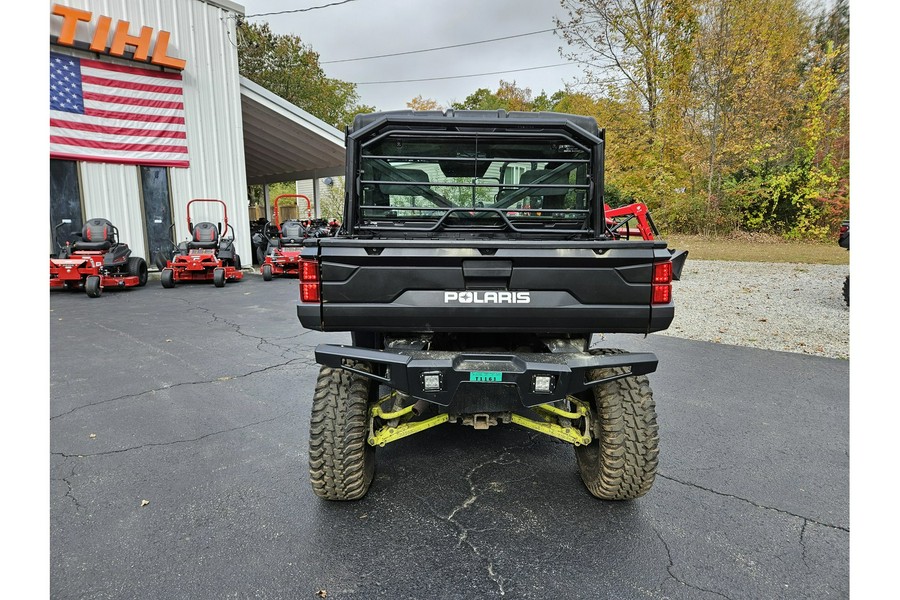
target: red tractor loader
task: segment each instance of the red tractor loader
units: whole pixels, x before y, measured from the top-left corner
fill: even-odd
[[[87,221],[81,232],[75,234],[76,240],[59,243],[59,232],[61,227],[72,222],[67,218],[55,227],[55,232],[57,238],[58,252],[50,257],[50,289],[84,290],[89,297],[99,297],[105,288],[120,288],[145,286],[148,276],[147,264],[143,258],[131,256],[132,251],[127,244],[120,242],[117,228],[108,220],[101,218],[95,218]]]
[[[173,257],[166,262],[166,267],[161,270],[160,280],[163,288],[172,288],[178,282],[212,281],[216,287],[223,287],[227,281],[237,281],[243,278],[240,259],[234,248],[235,231],[228,222],[227,209],[224,201],[213,199],[193,199],[187,203],[187,221],[191,239],[178,244]],[[223,208],[223,222],[215,224],[211,222],[192,223],[191,208],[195,203],[219,203]]]
[[[634,203],[612,209],[608,204],[604,204],[604,211],[607,233],[610,238],[615,240],[624,239],[633,239],[654,240],[658,234],[656,227],[650,215],[648,207],[643,203]],[[679,280],[683,266],[687,256],[687,250],[677,250],[670,249],[672,256],[671,262],[672,268],[672,276],[673,280]],[[632,227],[633,221],[637,222],[636,227]]]
[[[312,209],[310,200],[307,196],[300,194],[282,194],[275,198],[273,212],[274,225],[271,221],[265,225],[262,235],[268,241],[264,257],[260,260],[261,264],[260,270],[264,280],[269,282],[276,275],[291,275],[299,277],[300,273],[300,255],[303,239],[308,237],[308,226],[298,220],[288,220],[282,223],[279,217],[279,201],[284,198],[296,198],[305,200],[307,207],[307,223],[312,222]]]

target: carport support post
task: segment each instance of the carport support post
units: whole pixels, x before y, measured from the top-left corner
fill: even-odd
[[[319,192],[319,179],[315,176],[312,181],[312,193],[313,197],[312,200],[314,208],[314,215],[316,219],[320,219]]]
[[[265,217],[266,221],[270,221],[270,207],[269,188],[267,183],[263,183],[263,194],[265,213]]]

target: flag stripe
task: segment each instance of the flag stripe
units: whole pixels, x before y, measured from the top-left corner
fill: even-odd
[[[185,153],[184,139],[175,139],[158,137],[136,136],[129,136],[90,131],[80,131],[55,127],[50,127],[50,136],[57,139],[57,143],[74,145],[71,140],[79,140],[90,146],[95,143],[100,144],[121,144],[121,147],[108,147],[108,149],[122,149],[136,145],[173,147],[175,152]]]
[[[173,146],[137,143],[126,143],[110,142],[80,138],[75,138],[50,135],[50,140],[51,144],[56,144],[76,146],[108,150],[116,150],[128,152],[160,152],[185,154],[187,150],[186,146]]]
[[[127,73],[144,76],[148,76],[160,79],[165,79],[181,81],[183,77],[179,74],[163,72],[164,71],[150,71],[146,69],[131,67],[103,62],[89,59],[80,59],[83,67],[113,72],[123,73]]]
[[[186,135],[184,131],[142,129],[127,127],[120,127],[104,125],[99,125],[91,123],[83,123],[50,119],[50,124],[51,128],[67,129],[106,134],[116,136],[138,136],[162,138],[169,138],[186,139]]]
[[[184,108],[183,103],[177,102],[164,101],[141,98],[132,98],[84,91],[83,96],[85,100],[92,100],[98,102],[104,102],[135,106],[181,110]]]
[[[157,85],[99,77],[84,75],[82,81],[86,88],[94,85],[109,88],[116,88],[148,92],[162,94],[169,94],[182,95],[182,89],[177,87]]]
[[[82,87],[84,93],[88,93],[103,94],[117,98],[119,97],[128,98],[145,98],[151,100],[182,103],[183,99],[182,96],[165,93],[156,93],[145,91],[126,89],[112,89],[92,84],[84,84]]]
[[[143,130],[176,131],[184,132],[187,129],[183,123],[172,123],[148,121],[143,120],[137,122],[133,119],[122,119],[110,117],[103,119],[102,121],[87,115],[82,115],[51,110],[50,113],[51,122],[55,120],[59,122],[64,122],[80,124],[97,124],[101,126],[131,128],[139,128]]]
[[[152,76],[145,71],[143,75],[139,74],[116,72],[111,72],[98,69],[93,69],[82,66],[81,73],[85,76],[107,79],[124,82],[128,82],[140,84],[159,85],[178,87],[178,82],[160,79]]]
[[[182,75],[100,62],[50,52],[50,153],[52,157],[117,163],[189,167]]]
[[[80,160],[98,162],[111,162],[123,164],[148,165],[179,167],[189,167],[189,160],[175,160],[161,159],[154,153],[131,152],[124,156],[118,153],[99,150],[81,150],[77,153],[72,153],[70,148],[58,146],[51,144],[50,158]]]
[[[84,114],[88,116],[104,118],[125,119],[135,121],[142,121],[160,123],[184,124],[186,120],[182,117],[165,115],[129,113],[89,108],[86,107]]]

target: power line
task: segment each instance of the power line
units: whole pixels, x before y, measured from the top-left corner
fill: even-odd
[[[275,15],[306,12],[345,4],[358,0],[340,0],[342,1],[333,2],[325,5],[315,6],[299,9],[294,9],[274,12],[251,14],[253,15],[245,15],[245,18],[257,17]]]
[[[431,48],[409,51],[363,57],[326,61],[321,61],[320,64],[330,64],[390,57],[443,50],[492,42],[505,40],[533,35],[540,34],[556,30],[556,28],[551,28],[538,31],[531,32],[478,41],[457,44]]]
[[[415,79],[368,82],[358,82],[354,85],[371,85],[401,83],[418,82],[454,79],[467,78],[508,73],[527,71],[542,69],[552,68],[571,65],[573,63],[561,63],[559,64],[549,65],[509,70],[463,75]]]
[[[408,51],[386,54],[336,60],[326,61],[321,61],[320,64],[331,64],[391,57],[421,53],[468,46],[506,40],[551,32],[569,28],[567,27],[556,27],[553,28],[489,39],[445,46]],[[585,25],[594,23],[594,21],[584,23]]]

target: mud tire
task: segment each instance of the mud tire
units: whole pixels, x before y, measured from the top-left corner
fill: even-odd
[[[337,501],[357,500],[366,495],[374,476],[375,464],[375,448],[367,443],[368,431],[368,408],[374,385],[369,379],[340,368],[322,367],[316,385],[311,414],[309,446],[309,468],[310,480],[314,493],[322,499]],[[369,367],[362,363],[352,363],[353,368],[369,371]]]
[[[630,500],[644,495],[651,489],[658,465],[659,439],[655,404],[647,376],[632,376],[595,386],[590,399],[593,427],[591,444],[575,448],[577,462],[583,482],[593,496],[606,500]],[[600,369],[592,372],[592,378],[608,377],[622,369]],[[592,350],[601,354],[620,353],[621,350]]]

